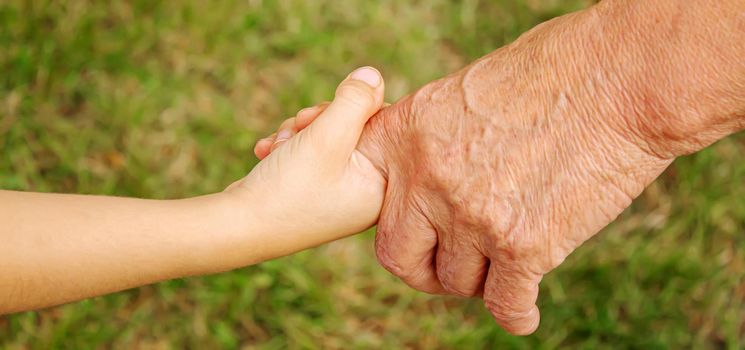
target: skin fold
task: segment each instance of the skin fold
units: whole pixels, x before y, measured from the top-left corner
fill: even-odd
[[[529,334],[537,328],[540,316],[536,304],[540,278],[561,263],[576,248],[612,221],[678,156],[691,153],[745,127],[745,4],[741,1],[612,1],[543,23],[511,43],[444,78],[428,84],[372,117],[357,147],[389,181],[377,229],[376,252],[381,265],[413,287],[426,292],[482,297],[497,322],[512,334]]]

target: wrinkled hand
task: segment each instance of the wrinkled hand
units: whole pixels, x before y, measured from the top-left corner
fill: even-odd
[[[568,16],[543,24],[512,44],[443,79],[431,83],[372,117],[358,147],[385,175],[389,181],[377,232],[376,251],[380,264],[414,288],[431,293],[447,293],[462,296],[481,296],[498,323],[512,334],[528,334],[536,330],[540,314],[535,304],[542,276],[560,264],[568,254],[617,217],[673,160],[651,149],[632,127],[637,124],[620,99],[610,99],[621,87],[610,77],[586,68],[582,49],[553,47],[555,41],[564,45]]]

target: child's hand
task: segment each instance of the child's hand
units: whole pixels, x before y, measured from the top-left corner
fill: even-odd
[[[261,160],[263,160],[283,143],[296,134],[304,129],[314,121],[328,106],[331,102],[323,102],[314,106],[302,109],[293,117],[286,119],[280,126],[278,130],[283,134],[278,136],[277,131],[268,137],[260,139],[257,143],[254,149],[254,154]]]
[[[301,110],[296,116],[285,121],[276,134],[257,143],[255,153],[262,160],[246,177],[230,186],[225,192],[239,195],[242,207],[247,208],[245,215],[253,227],[260,226],[259,232],[264,238],[258,237],[262,254],[266,258],[284,255],[365,230],[375,224],[381,208],[386,182],[370,161],[355,149],[364,126],[369,118],[379,110],[383,103],[384,83],[378,71],[369,67],[363,67],[350,74],[338,87],[334,101]]]

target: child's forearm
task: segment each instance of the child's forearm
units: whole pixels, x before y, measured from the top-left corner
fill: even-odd
[[[31,193],[0,190],[0,314],[49,306],[173,278],[222,271],[250,264],[271,257],[262,255],[264,250],[251,244],[263,241],[255,238],[263,236],[251,228],[250,210],[235,210],[235,201],[224,194],[211,195],[183,200],[151,200],[95,196]]]

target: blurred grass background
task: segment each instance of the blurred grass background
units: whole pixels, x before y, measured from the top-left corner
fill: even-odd
[[[332,95],[335,85],[354,67],[370,64],[380,68],[387,80],[388,100],[394,100],[431,79],[437,78],[510,41],[539,22],[590,4],[580,0],[348,1],[256,0],[232,1],[36,1],[0,0],[0,188],[6,189],[104,194],[156,198],[175,198],[219,191],[256,164],[251,149],[257,137],[273,130],[282,118]],[[745,139],[739,134],[698,154],[679,160],[616,222],[570,257],[564,265],[543,280],[539,302],[543,314],[541,327],[533,337],[511,337],[498,328],[478,301],[428,296],[409,289],[375,263],[371,232],[282,259],[228,273],[167,282],[47,310],[0,317],[0,349],[93,348],[251,348],[272,349],[295,348],[587,348],[742,348],[745,344]]]

